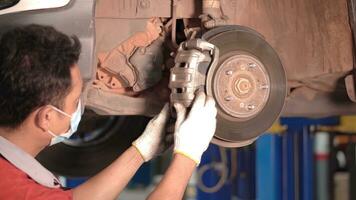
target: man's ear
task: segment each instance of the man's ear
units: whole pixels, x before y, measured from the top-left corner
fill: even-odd
[[[36,126],[44,131],[48,131],[49,127],[50,127],[50,123],[51,119],[53,116],[53,109],[48,106],[45,106],[38,108],[36,112],[35,121]]]

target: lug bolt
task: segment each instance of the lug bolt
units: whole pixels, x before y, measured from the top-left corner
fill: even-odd
[[[255,68],[257,65],[254,63],[250,63],[247,65],[251,68]]]
[[[230,101],[234,99],[230,96],[228,96],[223,99],[226,101]]]
[[[241,108],[245,107],[244,103],[240,103],[240,108]]]
[[[232,70],[228,70],[224,73],[227,75],[232,75],[233,73],[233,71]]]
[[[266,84],[264,84],[260,86],[260,89],[264,89],[262,90],[267,89],[270,87]]]
[[[251,104],[250,103],[247,107],[248,110],[252,110],[255,109],[255,106]]]

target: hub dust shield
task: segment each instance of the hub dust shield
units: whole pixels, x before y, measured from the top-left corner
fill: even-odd
[[[250,144],[260,135],[270,128],[279,115],[283,107],[286,95],[286,78],[284,69],[277,54],[273,49],[262,37],[262,36],[253,30],[242,26],[223,26],[211,30],[205,33],[201,39],[190,40],[181,44],[178,51],[175,61],[175,65],[171,70],[170,87],[172,91],[171,96],[171,103],[179,102],[189,108],[194,98],[194,93],[198,90],[205,90],[207,94],[215,99],[218,111],[217,120],[217,129],[212,142],[218,145],[226,147],[238,147]]]

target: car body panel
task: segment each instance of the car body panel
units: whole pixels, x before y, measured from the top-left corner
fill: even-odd
[[[39,0],[20,0],[19,2],[10,7],[6,9],[0,10],[0,15],[8,14],[13,13],[21,12],[25,11],[38,10],[45,9],[58,8],[63,7],[69,4],[70,0],[45,0],[47,1]]]
[[[43,8],[50,7],[50,9],[33,10],[34,6],[31,7],[32,11],[28,11],[29,8],[22,8],[22,11],[18,9],[15,13],[3,14],[0,13],[0,34],[5,31],[13,27],[21,25],[34,24],[50,25],[63,32],[69,35],[77,35],[82,45],[82,51],[79,62],[79,66],[84,80],[88,82],[91,80],[94,72],[94,55],[95,37],[94,10],[95,0],[73,0],[70,2],[64,1],[59,1],[55,5],[56,7],[60,6],[62,8],[53,8],[54,5],[41,4]],[[7,10],[12,8],[4,9],[3,12]],[[62,2],[62,4],[58,3]]]

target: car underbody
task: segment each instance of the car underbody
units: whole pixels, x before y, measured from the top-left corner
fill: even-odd
[[[0,20],[1,32],[13,26],[34,23],[49,24],[66,33],[78,35],[83,45],[83,50],[79,63],[86,86],[84,92],[86,107],[99,115],[101,121],[104,116],[108,124],[113,122],[113,116],[152,116],[158,113],[164,104],[179,96],[182,103],[192,100],[196,89],[203,89],[216,100],[218,109],[218,127],[213,142],[226,147],[235,147],[248,145],[269,128],[279,116],[290,117],[319,117],[352,114],[356,113],[355,99],[353,35],[355,4],[354,0],[327,0],[323,1],[309,0],[296,1],[292,0],[260,0],[252,1],[230,0],[73,0],[63,1],[63,6],[38,8],[23,12],[0,10]],[[178,60],[179,56],[205,54],[197,48],[184,48],[183,43],[199,38],[219,48],[219,56],[214,67],[206,65],[204,72],[201,62]],[[88,118],[95,116],[91,111]],[[211,61],[214,57],[205,57]],[[199,77],[193,80],[188,77]],[[177,80],[182,80],[177,86]]]
[[[224,53],[219,57],[232,57],[240,54],[235,52],[248,48],[248,58],[235,58],[235,62],[250,62],[255,57],[257,62],[265,55],[263,42],[255,42],[261,38],[266,41],[277,53],[285,71],[287,82],[272,80],[268,83],[268,79],[282,69],[276,69],[276,61],[269,57],[274,66],[268,71],[264,70],[263,62],[269,62],[264,60],[255,72],[242,79],[232,75],[235,82],[231,83],[226,76],[221,75],[219,88],[228,88],[232,94],[238,81],[245,80],[248,85],[260,80],[271,91],[257,92],[247,98],[236,95],[230,96],[236,100],[226,102],[223,91],[219,91],[222,96],[214,95],[222,114],[220,122],[233,117],[236,123],[229,125],[223,123],[221,132],[232,132],[234,136],[224,138],[233,141],[251,139],[258,135],[252,133],[255,129],[259,134],[269,127],[282,111],[282,116],[301,116],[316,117],[354,113],[356,108],[348,97],[347,89],[352,83],[345,81],[346,76],[352,74],[353,62],[352,37],[348,11],[347,1],[326,1],[321,4],[315,1],[256,1],[252,2],[242,1],[187,1],[111,1],[97,1],[95,9],[97,67],[94,85],[89,85],[87,106],[100,113],[110,115],[152,115],[158,112],[164,102],[168,101],[169,91],[163,85],[168,83],[163,79],[169,75],[169,71],[173,66],[179,43],[194,37],[201,37],[208,33],[217,37],[220,33],[217,28],[234,26],[235,35],[228,38],[226,34],[215,41]],[[284,109],[273,98],[273,104],[266,106],[267,101],[262,96],[283,96],[285,87],[287,91]],[[240,32],[252,29],[250,36],[244,39]],[[242,125],[239,121],[250,121],[245,130],[238,130]],[[237,66],[233,74],[243,74]],[[272,107],[268,112],[260,113],[267,106]],[[254,111],[248,111],[247,106],[255,107]],[[232,49],[226,44],[232,44],[238,49]],[[219,68],[229,68],[221,62]],[[249,44],[244,45],[245,40],[250,40]],[[261,117],[258,121],[253,121],[257,116]],[[226,131],[226,126],[232,126]],[[244,133],[250,136],[243,137]],[[262,124],[267,121],[268,125]]]

